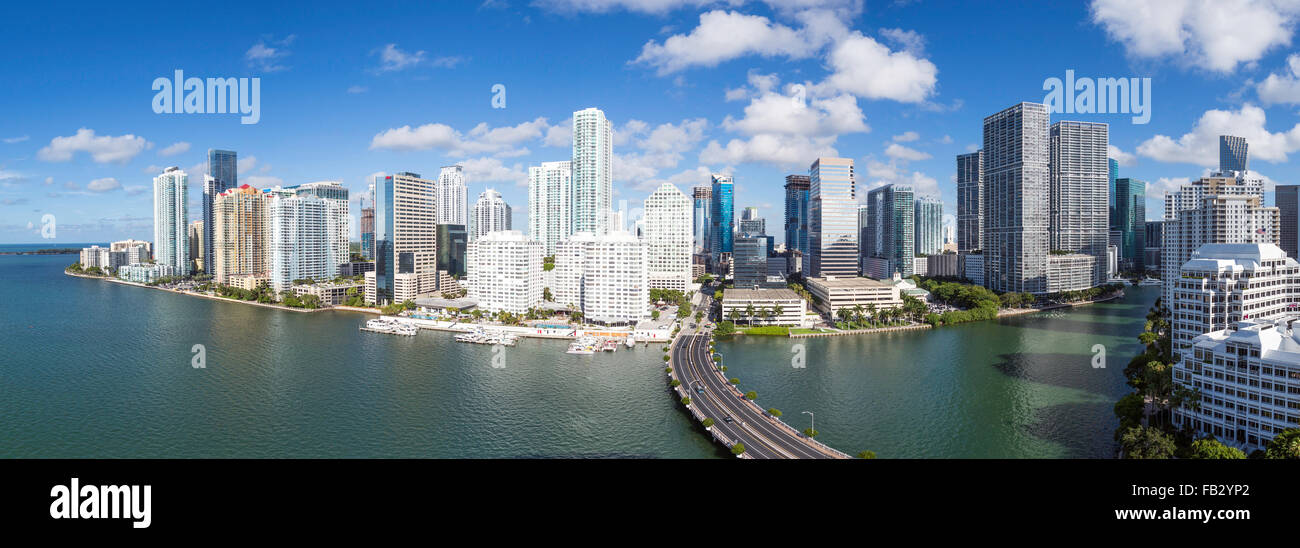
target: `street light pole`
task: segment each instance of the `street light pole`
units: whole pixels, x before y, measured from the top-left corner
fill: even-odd
[[[811,438],[815,437],[816,432],[815,427],[815,413],[808,411],[804,411],[801,413],[809,414],[811,418],[810,437]]]

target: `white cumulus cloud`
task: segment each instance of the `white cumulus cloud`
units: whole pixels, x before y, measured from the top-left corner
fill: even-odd
[[[121,188],[121,184],[114,178],[108,177],[93,180],[87,184],[87,189],[93,192],[105,192]]]
[[[1183,65],[1220,73],[1230,73],[1240,64],[1255,62],[1272,49],[1290,44],[1300,6],[1292,0],[1093,0],[1091,6],[1092,21],[1102,27],[1111,38],[1123,45],[1130,56],[1142,59],[1172,59]]]
[[[181,141],[168,146],[158,151],[158,155],[165,157],[173,156],[179,154],[189,151],[191,147],[191,143]]]
[[[1207,111],[1197,121],[1191,131],[1175,139],[1164,135],[1156,135],[1140,144],[1136,150],[1139,155],[1164,162],[1193,164],[1206,167],[1216,167],[1218,163],[1218,141],[1220,135],[1233,135],[1243,137],[1248,141],[1250,159],[1277,163],[1286,161],[1289,154],[1300,150],[1300,123],[1283,132],[1271,132],[1265,127],[1266,119],[1264,110],[1257,106],[1246,104],[1236,111],[1215,109]]]
[[[81,128],[73,136],[54,137],[49,144],[38,151],[38,159],[49,162],[69,162],[77,152],[88,152],[96,163],[126,163],[151,145],[142,137],[129,134],[120,136],[98,136],[93,129]]]

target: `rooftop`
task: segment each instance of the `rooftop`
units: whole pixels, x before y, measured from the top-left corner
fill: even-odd
[[[723,301],[734,300],[797,300],[802,298],[792,290],[785,288],[774,288],[772,289],[726,289],[723,294]]]
[[[808,278],[806,281],[808,285],[816,285],[833,289],[846,288],[868,288],[893,287],[892,284],[870,278],[862,277],[828,277],[824,278]]]
[[[1196,338],[1194,346],[1205,348],[1213,348],[1221,344],[1235,343],[1260,349],[1262,358],[1277,360],[1282,359],[1290,361],[1300,362],[1300,332],[1292,328],[1292,324],[1300,319],[1300,314],[1287,314],[1277,318],[1261,320],[1246,320],[1235,323],[1234,329],[1228,329],[1207,333]]]
[[[478,299],[472,298],[449,299],[437,298],[418,298],[414,300],[416,306],[420,307],[440,309],[454,308],[463,309],[474,307],[478,305]]]
[[[1203,245],[1193,252],[1190,259],[1183,265],[1182,269],[1199,270],[1214,270],[1225,267],[1237,265],[1251,269],[1258,268],[1264,260],[1278,260],[1287,258],[1285,252],[1276,245],[1267,243],[1261,244],[1231,243],[1214,243]]]

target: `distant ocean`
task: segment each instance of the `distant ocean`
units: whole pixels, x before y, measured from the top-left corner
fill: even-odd
[[[0,244],[0,253],[7,253],[35,251],[45,249],[61,249],[66,248],[79,249],[96,245],[106,247],[110,244],[106,242],[76,243],[56,242],[43,242],[41,243],[13,244]]]

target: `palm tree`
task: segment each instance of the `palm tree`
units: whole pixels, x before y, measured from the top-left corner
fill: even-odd
[[[728,317],[733,323],[733,324],[737,322],[740,317],[740,312],[736,309],[732,309],[728,315]]]
[[[1147,364],[1144,374],[1144,386],[1146,394],[1150,401],[1149,408],[1157,413],[1157,418],[1164,417],[1162,412],[1169,404],[1169,400],[1173,394],[1172,368],[1167,364],[1156,361],[1152,361]],[[1162,418],[1159,422],[1163,423]]]
[[[779,319],[779,317],[783,315],[785,309],[779,304],[774,304],[772,311],[773,316]]]
[[[854,316],[854,320],[855,324],[861,324],[864,320],[864,310],[863,306],[859,304],[853,307]]]
[[[755,313],[755,308],[751,302],[746,308],[746,315],[748,318],[748,323],[752,326]]]
[[[836,314],[840,319],[842,321],[847,322],[850,317],[852,313],[850,309],[846,307],[837,310]]]

